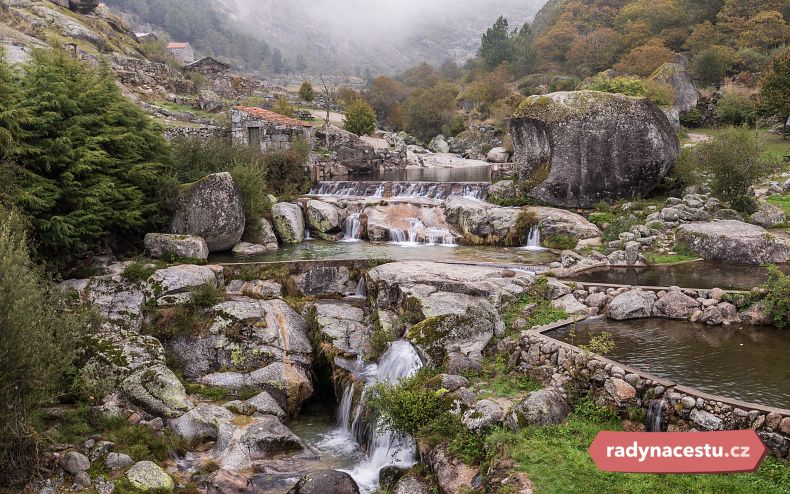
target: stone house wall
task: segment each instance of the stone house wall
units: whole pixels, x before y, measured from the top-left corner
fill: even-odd
[[[227,140],[229,143],[231,136],[230,129],[218,127],[166,127],[164,130],[165,139],[169,141],[178,138],[191,138],[205,140],[216,138]]]
[[[305,139],[312,148],[314,141],[314,133],[311,125],[294,119],[277,115],[270,111],[257,108],[233,108],[231,112],[231,129],[233,144],[247,146],[255,145],[251,140],[256,133],[260,141],[260,149],[264,152],[278,151],[290,149],[296,139]]]

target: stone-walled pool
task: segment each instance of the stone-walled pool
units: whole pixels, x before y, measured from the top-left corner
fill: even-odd
[[[581,322],[574,327],[568,326],[545,334],[550,337],[578,346],[588,344],[591,337],[606,332],[611,334],[616,348],[605,357],[704,392],[758,404],[790,409],[790,331],[767,327],[761,328],[729,326],[709,327],[684,321],[650,319],[618,322],[595,317]]]

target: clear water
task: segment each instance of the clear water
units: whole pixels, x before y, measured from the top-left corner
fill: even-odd
[[[687,322],[652,319],[620,322],[600,319],[584,321],[576,325],[574,338],[569,327],[550,332],[548,336],[576,345],[589,343],[591,337],[606,331],[611,334],[616,348],[606,356],[617,361],[704,392],[764,405],[790,409],[790,331],[767,327],[763,328],[730,326],[712,327]]]
[[[573,277],[572,280],[584,283],[607,283],[629,285],[654,286],[678,286],[686,288],[698,288],[705,289],[716,288],[736,290],[749,290],[754,287],[764,284],[768,278],[768,270],[761,267],[724,264],[704,261],[700,261],[670,266],[654,266],[643,268],[604,268],[599,270],[589,271]],[[790,274],[790,265],[779,266],[786,273]]]
[[[403,243],[375,243],[358,241],[336,242],[318,240],[282,247],[277,251],[255,256],[240,258],[228,253],[213,254],[210,258],[210,262],[219,263],[250,262],[275,262],[311,260],[391,259],[397,261],[477,262],[486,262],[510,264],[541,265],[558,260],[557,256],[548,251],[531,251],[516,247],[512,248],[456,245],[450,246],[441,244],[433,245],[410,243],[405,235]]]

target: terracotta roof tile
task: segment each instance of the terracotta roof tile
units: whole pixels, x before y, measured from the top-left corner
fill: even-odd
[[[247,107],[237,106],[235,109],[249,114],[260,119],[283,125],[291,126],[312,127],[311,123],[281,115],[269,110],[255,107]]]
[[[189,47],[189,43],[183,42],[172,42],[167,45],[168,50],[169,49],[181,49]]]

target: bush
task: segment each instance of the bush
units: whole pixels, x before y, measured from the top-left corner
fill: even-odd
[[[691,70],[694,75],[704,83],[710,85],[715,85],[720,83],[726,74],[730,72],[738,60],[737,53],[731,48],[718,45],[714,45],[702,51],[695,56],[691,65]]]
[[[668,177],[666,187],[668,194],[681,194],[688,186],[701,185],[703,181],[703,177],[700,170],[697,168],[698,164],[694,158],[692,148],[684,147],[675,166]]]
[[[747,128],[731,127],[720,132],[709,141],[697,145],[689,156],[688,166],[704,171],[709,177],[712,194],[730,204],[732,208],[745,213],[753,213],[756,209],[755,200],[749,189],[758,181],[778,165],[764,154],[764,143],[757,133]]]
[[[728,92],[721,98],[716,107],[715,112],[716,117],[721,123],[732,125],[739,125],[751,122],[753,118],[754,105],[748,96],[738,92]]]
[[[376,128],[376,113],[367,101],[360,99],[354,99],[346,107],[344,122],[344,129],[359,136],[373,133]]]
[[[273,106],[272,111],[281,115],[293,118],[296,112],[296,108],[292,105],[290,103],[286,98],[281,96],[277,97]]]
[[[645,89],[643,83],[640,79],[632,77],[611,77],[601,74],[593,78],[591,82],[585,85],[584,89],[610,93],[617,93],[636,97],[645,95]]]
[[[560,250],[574,250],[579,241],[576,237],[565,235],[556,235],[548,237],[543,240],[543,245],[549,249]]]
[[[310,184],[310,179],[306,169],[307,155],[302,146],[295,145],[292,149],[268,154],[264,156],[264,161],[267,172],[267,182],[272,192],[282,199],[306,192]]]
[[[313,101],[315,97],[315,93],[312,84],[308,81],[305,80],[300,87],[299,91],[299,95],[301,99],[309,103]]]
[[[777,267],[772,265],[768,267],[769,271],[769,280],[765,286],[768,290],[768,294],[765,299],[766,306],[773,320],[775,326],[782,328],[790,326],[790,275],[786,275]]]
[[[399,381],[395,386],[381,385],[375,386],[367,405],[381,417],[381,423],[390,430],[398,434],[415,435],[422,429],[428,425],[442,413],[448,411],[448,407],[439,393],[428,386],[428,382],[434,377],[435,373],[423,367],[415,376]]]
[[[456,105],[456,98],[458,94],[458,89],[455,85],[448,83],[441,83],[433,87],[416,91],[409,96],[404,103],[404,114],[406,129],[409,133],[427,141],[431,139],[442,132],[445,126],[451,123],[455,115]]]
[[[698,128],[703,126],[704,120],[704,114],[697,108],[695,108],[690,111],[680,116],[680,122],[683,127],[690,128]]]
[[[21,126],[12,158],[16,165],[12,174],[15,194],[10,198],[30,220],[30,233],[37,241],[39,254],[60,264],[66,264],[89,251],[109,245],[122,248],[139,241],[143,233],[157,230],[168,219],[168,207],[175,185],[170,174],[170,151],[159,127],[134,104],[125,98],[115,83],[115,76],[107,66],[95,68],[73,59],[64,51],[37,51],[20,83],[19,100],[13,103]]]
[[[0,399],[3,405],[0,409],[0,485],[7,487],[23,487],[36,472],[38,465],[39,438],[31,424],[33,413],[37,408],[49,403],[63,391],[70,387],[69,376],[73,375],[78,335],[90,334],[96,321],[87,314],[64,309],[63,294],[45,278],[43,271],[33,264],[29,256],[21,217],[18,213],[2,210],[0,214],[0,339]]]
[[[125,267],[122,273],[123,278],[129,281],[136,281],[145,282],[152,276],[157,269],[157,267],[142,261],[133,261]]]
[[[260,230],[260,220],[269,211],[271,206],[267,196],[267,190],[266,169],[259,162],[236,162],[230,170],[231,175],[239,188],[243,198],[246,223],[244,233],[246,239],[251,240],[255,239]]]
[[[549,85],[549,92],[568,91],[574,91],[581,82],[579,78],[575,76],[567,76],[565,77],[555,77]]]

